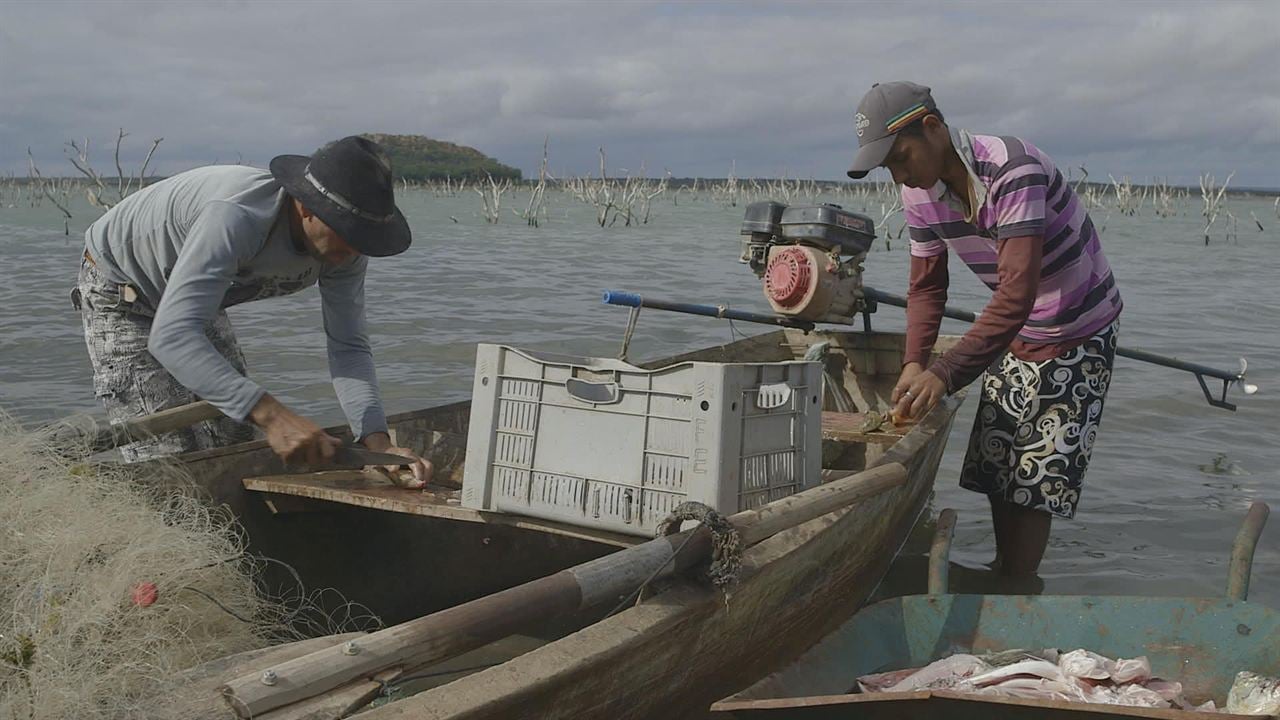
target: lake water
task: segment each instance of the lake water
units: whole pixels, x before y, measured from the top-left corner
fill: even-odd
[[[1252,380],[1263,387],[1234,413],[1208,407],[1192,375],[1119,359],[1077,520],[1056,523],[1041,574],[1045,593],[1221,595],[1231,543],[1249,502],[1262,498],[1280,510],[1280,356],[1280,226],[1270,198],[1231,198],[1227,206],[1240,220],[1237,240],[1223,241],[1225,217],[1219,219],[1212,246],[1204,247],[1198,206],[1188,200],[1177,217],[1157,218],[1147,206],[1136,218],[1103,209],[1092,212],[1124,297],[1121,344],[1226,368],[1248,356]],[[549,222],[532,229],[505,209],[499,225],[485,224],[475,192],[447,198],[410,190],[400,200],[417,239],[402,257],[373,260],[367,285],[369,316],[380,380],[389,413],[468,398],[475,342],[486,341],[584,354],[616,354],[627,312],[599,303],[603,289],[625,289],[686,301],[712,302],[759,310],[766,308],[756,278],[737,260],[742,209],[681,193],[678,206],[659,198],[648,226],[598,228],[591,207],[552,192]],[[0,288],[0,407],[32,424],[73,413],[97,413],[78,316],[69,303],[85,227],[97,213],[77,202],[69,239],[55,209],[0,206],[0,258],[8,272]],[[313,288],[296,296],[241,306],[230,311],[252,375],[276,396],[325,424],[343,421],[328,381],[317,291]],[[971,398],[960,411],[939,475],[932,510],[952,506],[960,515],[952,559],[975,569],[991,558],[993,543],[986,498],[957,488],[956,480],[976,402]],[[649,311],[643,315],[631,350],[634,358],[652,357],[730,340],[735,329],[722,321]],[[1255,560],[1251,599],[1280,608],[1280,526],[1265,533]],[[905,294],[908,259],[903,239],[886,252],[881,242],[867,262],[867,284]],[[890,592],[923,589],[923,545],[917,540],[907,548],[887,583]],[[978,311],[990,294],[958,263],[953,263],[951,303]],[[902,329],[903,311],[886,306],[873,319],[879,329]],[[1225,472],[1206,472],[1221,453]],[[948,323],[943,332],[963,333],[965,325]],[[1249,216],[1252,210],[1267,229],[1260,233]],[[523,197],[506,197],[506,205],[520,208]],[[737,324],[738,333],[756,333],[758,328]]]

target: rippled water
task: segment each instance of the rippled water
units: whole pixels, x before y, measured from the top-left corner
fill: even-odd
[[[1269,199],[1235,199],[1228,206],[1240,220],[1238,242],[1224,243],[1220,219],[1213,246],[1203,246],[1198,208],[1188,203],[1174,219],[1094,211],[1125,302],[1120,343],[1229,369],[1244,355],[1261,394],[1241,400],[1235,414],[1207,406],[1192,375],[1120,359],[1077,520],[1056,523],[1042,573],[1046,593],[1216,595],[1224,591],[1230,545],[1249,502],[1263,498],[1280,510],[1280,372],[1280,225]],[[553,194],[550,222],[535,230],[508,213],[495,227],[480,220],[476,195],[440,199],[419,191],[400,199],[417,239],[406,255],[372,261],[368,285],[370,322],[385,403],[393,413],[467,398],[470,389],[474,342],[486,341],[587,354],[616,353],[626,312],[599,304],[602,289],[628,289],[688,301],[714,301],[760,310],[764,305],[754,276],[736,261],[741,210],[682,197],[679,207],[663,201],[646,227],[598,229],[591,208]],[[0,407],[31,423],[78,412],[97,412],[78,318],[68,299],[91,210],[80,206],[68,239],[54,210],[0,207],[0,256],[8,276],[0,286]],[[295,296],[232,308],[231,313],[252,375],[279,398],[329,424],[343,420],[327,378],[317,292],[314,288]],[[985,498],[955,487],[975,402],[960,411],[938,479],[933,508],[954,507],[961,515],[952,559],[973,568],[990,559],[993,543]],[[732,328],[720,321],[646,311],[633,344],[633,357],[652,357],[731,339]],[[1280,526],[1264,534],[1254,566],[1253,599],[1280,608]],[[886,253],[880,245],[867,262],[867,284],[904,293],[908,260],[903,240]],[[922,544],[914,541],[894,569],[889,590],[915,591],[923,585]],[[988,293],[959,264],[953,270],[952,303],[979,310]],[[902,311],[885,307],[873,320],[879,328],[901,329]],[[1227,473],[1204,473],[1219,453],[1226,453]],[[1263,233],[1248,219],[1251,210],[1264,222]],[[964,324],[948,324],[943,331],[964,332]]]

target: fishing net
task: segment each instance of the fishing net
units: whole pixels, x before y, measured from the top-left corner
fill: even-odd
[[[319,596],[298,586],[283,597],[265,598],[256,583],[265,561],[247,555],[234,519],[201,503],[179,466],[149,463],[141,466],[88,463],[66,448],[51,448],[44,434],[27,432],[0,410],[0,719],[13,720],[170,717],[185,704],[179,672],[208,660],[300,637],[374,626],[376,619],[341,601],[338,617],[320,609]]]

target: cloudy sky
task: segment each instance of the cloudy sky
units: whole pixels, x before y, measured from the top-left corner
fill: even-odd
[[[125,157],[137,161],[153,137],[165,137],[154,165],[162,174],[219,161],[262,165],[277,153],[308,153],[325,140],[364,131],[421,134],[471,145],[507,163],[535,173],[544,136],[550,136],[553,172],[588,173],[602,144],[612,172],[647,170],[648,175],[724,176],[735,162],[738,175],[841,178],[855,146],[851,115],[861,94],[876,80],[909,79],[929,85],[950,123],[979,132],[1020,135],[1048,151],[1062,167],[1085,165],[1096,179],[1112,173],[1193,183],[1200,172],[1237,173],[1233,186],[1280,186],[1280,1],[1162,2],[732,3],[302,1],[142,2],[0,0],[0,172],[25,173],[29,145],[46,173],[70,171],[61,151],[67,139],[92,138],[95,164],[105,170],[117,127],[129,130]]]

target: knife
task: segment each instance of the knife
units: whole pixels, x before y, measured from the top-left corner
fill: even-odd
[[[407,466],[411,464],[411,459],[395,454],[375,452],[358,445],[351,444],[336,447],[332,460],[313,467],[327,469],[360,469],[366,466],[378,465]],[[300,464],[306,467],[311,467],[304,464]]]
[[[360,468],[373,465],[408,466],[412,461],[404,456],[387,453],[375,452],[358,445],[342,445],[335,450],[331,464],[345,468]]]

